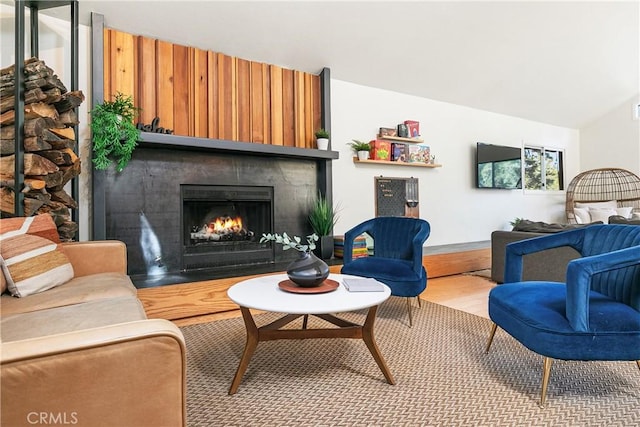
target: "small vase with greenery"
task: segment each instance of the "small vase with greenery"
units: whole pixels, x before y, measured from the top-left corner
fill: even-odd
[[[338,219],[338,209],[328,202],[319,192],[310,209],[308,219],[314,233],[319,236],[319,243],[316,247],[315,254],[323,259],[330,259],[333,254],[333,229]]]
[[[315,242],[319,239],[318,235],[314,234],[306,236],[306,243],[302,242],[302,238],[295,236],[288,236],[286,232],[281,235],[275,232],[274,234],[268,233],[263,233],[259,243],[264,243],[270,241],[280,244],[282,244],[284,250],[294,249],[300,252],[309,252],[316,248]]]
[[[370,144],[359,140],[353,140],[353,142],[349,143],[348,144],[357,155],[359,160],[365,160],[369,158]]]
[[[137,144],[141,131],[135,127],[134,120],[139,113],[140,109],[134,105],[133,98],[118,92],[113,101],[106,101],[97,105],[91,112],[91,128],[93,136],[93,150],[94,154],[93,161],[96,169],[101,170],[107,169],[113,161],[116,165],[116,171],[121,172],[128,163]]]
[[[315,132],[316,141],[317,145],[317,148],[320,149],[326,150],[328,148],[329,138],[330,136],[328,131],[326,131],[323,127]]]
[[[289,264],[287,268],[287,276],[292,282],[301,287],[316,287],[323,283],[329,276],[329,267],[325,262],[314,255],[311,251],[316,247],[315,242],[319,240],[316,234],[306,236],[306,243],[299,236],[288,236],[287,233],[279,234],[264,233],[260,239],[260,243],[271,241],[282,244],[283,250],[294,249],[300,252],[300,257]]]

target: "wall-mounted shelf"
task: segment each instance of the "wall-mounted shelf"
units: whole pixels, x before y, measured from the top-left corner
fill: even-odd
[[[378,139],[396,141],[411,143],[424,143],[424,140],[419,138],[410,138],[402,137],[382,136],[377,136],[376,138]]]
[[[401,166],[417,167],[436,168],[443,166],[440,164],[436,164],[416,163],[418,162],[413,163],[401,162],[394,161],[372,160],[360,160],[356,157],[353,157],[353,162],[357,164],[362,163],[366,163],[371,164]]]

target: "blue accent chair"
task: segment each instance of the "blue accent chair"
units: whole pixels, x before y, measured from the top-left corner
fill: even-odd
[[[488,306],[490,319],[494,322],[486,348],[487,353],[498,326],[530,350],[544,357],[540,404],[544,407],[552,359],[587,361],[635,361],[640,369],[640,226],[607,224],[589,226],[573,230],[511,243],[506,247],[505,283],[492,289],[489,294]],[[561,246],[571,246],[583,256],[569,262],[566,274],[566,283],[541,281],[522,281],[523,255]]]
[[[428,222],[422,219],[406,217],[376,217],[360,224],[346,232],[344,240],[344,255],[341,273],[365,277],[374,278],[390,287],[392,296],[407,297],[407,305],[410,327],[412,323],[410,298],[416,297],[426,289],[427,273],[422,263],[424,243],[430,235],[430,226]],[[352,255],[354,239],[364,233],[368,234],[374,240],[374,254],[369,256],[353,259]]]

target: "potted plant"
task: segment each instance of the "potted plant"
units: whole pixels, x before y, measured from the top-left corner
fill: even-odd
[[[281,235],[279,234],[264,233],[260,239],[260,243],[272,241],[276,243],[282,244],[283,250],[295,249],[300,252],[300,257],[292,262],[287,268],[287,275],[292,282],[301,287],[313,287],[321,285],[329,275],[329,266],[311,252],[316,247],[315,242],[319,240],[316,234],[306,236],[306,244],[299,236],[288,236],[286,232]]]
[[[369,143],[353,139],[352,142],[348,144],[357,155],[359,160],[367,160],[369,157],[370,147]]]
[[[316,141],[318,150],[319,149],[324,150],[328,149],[329,138],[330,136],[329,132],[324,129],[323,127],[315,132]]]
[[[91,128],[93,136],[93,148],[94,156],[92,160],[96,169],[101,170],[107,169],[113,161],[116,165],[116,171],[121,172],[128,163],[139,139],[140,131],[134,124],[134,119],[138,114],[140,109],[134,105],[133,98],[118,92],[113,101],[106,101],[97,105],[91,112]]]
[[[338,210],[327,201],[328,200],[319,193],[312,203],[308,217],[309,222],[315,234],[320,236],[314,252],[318,256],[323,259],[330,259],[333,254],[333,229],[338,219]]]

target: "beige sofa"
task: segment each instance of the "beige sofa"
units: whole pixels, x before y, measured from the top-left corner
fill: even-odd
[[[73,268],[74,278],[57,287],[21,298],[14,297],[5,292],[0,297],[1,377],[1,425],[11,426],[54,425],[120,426],[186,426],[186,363],[184,339],[179,329],[169,321],[147,319],[134,287],[126,273],[126,245],[117,241],[63,243],[62,247]]]

